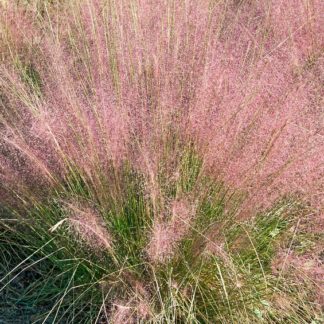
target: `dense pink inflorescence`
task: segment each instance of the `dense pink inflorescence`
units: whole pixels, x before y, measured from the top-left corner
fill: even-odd
[[[242,192],[246,198],[240,208],[240,215],[248,215],[263,207],[267,207],[284,195],[293,193],[304,196],[320,209],[323,203],[324,149],[323,135],[323,44],[322,1],[316,0],[310,2],[277,0],[252,2],[226,2],[192,1],[156,4],[145,0],[138,6],[128,6],[126,1],[108,5],[103,1],[89,1],[73,6],[74,15],[63,15],[50,21],[57,26],[40,39],[41,32],[35,24],[23,38],[20,22],[28,22],[23,12],[18,12],[22,19],[14,21],[2,19],[17,44],[26,43],[39,54],[31,59],[33,67],[40,75],[42,95],[37,95],[7,67],[1,67],[0,89],[1,93],[1,110],[0,176],[6,187],[19,192],[38,186],[55,185],[75,167],[99,190],[105,191],[101,175],[111,173],[111,167],[118,168],[126,159],[147,173],[155,196],[159,194],[155,184],[159,163],[171,133],[195,143],[203,157],[206,170],[234,190]],[[154,231],[164,233],[161,237],[171,235],[163,224],[156,223]],[[15,186],[15,177],[19,177],[19,188]],[[13,12],[8,10],[7,19]]]
[[[167,220],[157,219],[152,230],[150,242],[149,241],[147,252],[150,259],[155,262],[162,262],[173,256],[176,250],[178,244],[188,232],[191,226],[191,223],[194,216],[194,209],[187,200],[183,199],[172,202],[171,207],[171,217]]]
[[[305,281],[309,281],[313,282],[314,286],[314,300],[323,308],[324,304],[324,300],[323,281],[324,273],[323,260],[320,259],[324,257],[307,254],[300,256],[296,255],[290,251],[281,251],[277,257],[272,263],[272,270],[275,275],[289,274],[298,277],[296,278],[302,282]]]
[[[150,306],[143,300],[136,300],[134,297],[127,302],[120,301],[116,301],[113,305],[113,309],[111,321],[117,324],[124,324],[122,323],[129,324],[137,323],[140,321],[147,320],[150,315]]]
[[[71,231],[93,250],[99,252],[112,251],[113,245],[112,239],[110,234],[107,229],[99,213],[93,208],[86,206],[81,206],[77,203],[67,203],[67,208],[66,206],[68,216],[67,220],[71,229]]]

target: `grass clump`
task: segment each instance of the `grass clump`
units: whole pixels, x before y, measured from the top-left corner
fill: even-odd
[[[321,87],[321,77],[320,2],[282,0],[260,1],[205,0],[167,1],[106,0],[0,2],[0,249],[0,301],[7,323],[14,317],[22,322],[51,323],[321,323],[323,296],[320,289],[322,270],[320,245],[322,236],[313,228],[321,224],[323,159]]]

